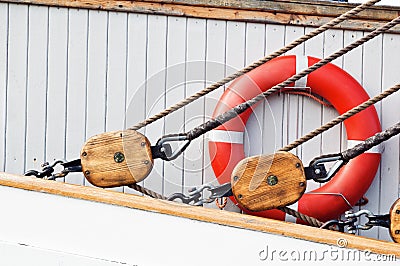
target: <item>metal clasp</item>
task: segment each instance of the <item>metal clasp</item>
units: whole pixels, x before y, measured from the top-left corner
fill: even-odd
[[[58,160],[52,163],[51,165],[47,162],[44,163],[40,166],[42,167],[41,171],[33,170],[29,170],[23,174],[26,176],[36,176],[34,177],[50,180],[55,180],[56,178],[60,178],[64,177],[71,172],[81,172],[82,170],[81,163],[80,159],[79,159],[68,162],[62,160]],[[53,174],[57,165],[60,165],[64,168],[61,172]]]
[[[176,159],[179,155],[183,153],[190,143],[191,142],[188,138],[186,134],[182,133],[183,134],[173,134],[164,136],[158,140],[155,146],[151,146],[152,155],[153,159],[160,158],[160,159],[168,161]],[[178,150],[172,151],[171,145],[167,142],[177,142],[179,141],[186,141],[177,149]]]
[[[344,159],[339,155],[335,156],[318,158],[312,161],[308,167],[305,167],[305,172],[307,179],[312,179],[317,182],[322,183],[328,182],[339,170],[345,163]],[[328,162],[335,162],[335,163],[327,172],[324,164]]]
[[[203,206],[203,204],[212,202],[216,199],[219,198],[232,196],[231,183],[226,183],[219,186],[214,186],[210,184],[205,184],[197,188],[196,187],[189,189],[189,193],[187,197],[184,193],[175,193],[166,199],[172,201],[176,199],[180,199],[184,203],[188,204],[192,204],[196,206]],[[208,191],[212,194],[205,198],[202,198],[202,191]]]

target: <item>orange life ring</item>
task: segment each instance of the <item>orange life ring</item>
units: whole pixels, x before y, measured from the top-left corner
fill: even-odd
[[[324,221],[336,218],[350,208],[346,201],[353,205],[364,195],[374,178],[380,162],[380,152],[376,149],[367,152],[352,160],[347,164],[335,175],[333,179],[311,193],[304,194],[294,207],[301,212]],[[282,56],[268,62],[255,69],[233,82],[221,97],[214,111],[214,117],[284,81],[298,72],[318,62],[320,59],[310,57]],[[330,102],[337,111],[341,114],[369,99],[368,95],[359,83],[345,71],[332,64],[328,64],[296,82],[295,87],[310,87],[313,93],[321,96]],[[236,164],[245,157],[243,142],[243,136],[247,120],[253,111],[249,109],[236,118],[210,132],[209,150],[212,167],[220,184],[230,182],[232,171]],[[372,106],[367,109],[345,121],[345,125],[348,139],[348,147],[353,146],[359,142],[381,131],[379,119],[375,108]],[[281,220],[290,220],[283,212],[275,210],[256,212],[243,211],[259,216],[268,217]]]

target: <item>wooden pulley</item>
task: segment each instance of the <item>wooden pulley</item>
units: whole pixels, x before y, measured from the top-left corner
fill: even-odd
[[[236,199],[241,206],[251,211],[260,211],[267,210],[283,206],[289,205],[297,201],[303,194],[306,188],[306,179],[302,162],[297,156],[287,152],[278,152],[271,155],[259,155],[246,158],[239,162],[233,171],[231,177],[232,191]]]
[[[389,227],[390,234],[394,242],[400,243],[400,199],[397,199],[392,206],[390,210],[390,229]]]
[[[153,161],[150,144],[149,140],[143,135],[133,130],[108,132],[91,137],[85,144],[82,149],[80,155],[83,174],[89,182],[95,186],[107,188],[133,184],[141,181],[148,176],[153,166]]]

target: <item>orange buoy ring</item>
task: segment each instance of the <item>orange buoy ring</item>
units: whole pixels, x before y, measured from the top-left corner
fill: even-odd
[[[319,188],[309,193],[304,194],[300,200],[292,207],[303,213],[324,221],[337,218],[341,214],[349,209],[349,204],[354,205],[366,192],[374,178],[380,162],[380,153],[377,149],[373,149],[352,160],[347,164],[328,182]],[[317,63],[320,59],[310,57],[282,56],[268,62],[255,69],[233,82],[220,98],[213,115],[215,117],[269,89],[311,65]],[[359,83],[345,71],[332,64],[327,65],[313,72],[307,76],[297,81],[294,87],[310,87],[313,93],[321,96],[332,104],[335,109],[341,114],[369,99],[368,95]],[[239,161],[245,158],[243,140],[246,123],[253,110],[250,109],[209,133],[209,149],[211,164],[218,181],[222,184],[230,181],[232,171]],[[372,106],[344,122],[348,139],[348,148],[381,131],[379,119],[375,108]],[[279,210],[273,210],[258,212],[251,212],[241,208],[247,213],[282,220],[292,220]],[[232,196],[231,200],[236,202]]]

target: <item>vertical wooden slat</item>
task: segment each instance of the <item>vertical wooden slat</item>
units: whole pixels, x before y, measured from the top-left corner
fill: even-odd
[[[29,11],[29,31],[28,62],[27,85],[27,114],[26,121],[27,125],[26,134],[26,169],[38,169],[45,159],[44,150],[45,144],[46,112],[46,100],[47,78],[47,62],[48,28],[48,8],[34,6],[30,6]]]
[[[340,147],[341,139],[341,126],[337,126],[322,134],[321,154],[328,154],[338,152],[340,151]],[[343,30],[327,30],[324,35],[324,58],[343,47]],[[322,123],[324,124],[335,118],[338,114],[334,108],[324,106],[322,116]],[[341,57],[333,61],[333,63],[342,68],[343,58]]]
[[[127,29],[127,14],[115,12],[109,12],[108,29],[108,43],[107,88],[106,131],[114,131],[123,129],[124,125],[125,106],[126,86],[126,67]]]
[[[299,128],[302,123],[302,105],[300,104],[301,100],[300,96],[288,94],[284,94],[285,109],[286,107],[285,114],[282,121],[283,123],[283,137],[285,143],[289,143],[299,137]],[[298,38],[304,34],[304,28],[295,26],[287,26],[285,34],[285,44],[287,44]],[[291,50],[286,53],[289,55],[304,56],[304,43]],[[299,155],[298,150],[300,149],[295,149],[290,152]]]
[[[5,132],[6,126],[6,122],[7,94],[7,78],[8,56],[7,50],[8,48],[8,23],[9,19],[8,14],[9,5],[5,3],[1,3],[0,6],[0,61],[0,129],[0,154],[1,158],[0,169],[5,172],[6,152],[6,137]]]
[[[127,105],[125,121],[126,127],[130,127],[145,119],[145,83],[146,77],[147,55],[147,15],[141,14],[128,14],[128,24],[127,67]],[[139,131],[143,132],[143,128]]]
[[[385,213],[389,210],[394,201],[399,197],[399,190],[400,148],[399,136],[397,136],[384,143],[385,149],[382,155],[381,170],[381,177],[380,213]],[[383,79],[382,84],[382,89],[385,89],[399,83],[400,55],[399,49],[400,37],[399,35],[387,34],[383,34],[383,68],[382,75]],[[400,94],[397,93],[384,101],[382,107],[382,128],[385,129],[400,121],[399,107],[400,103]],[[379,239],[389,240],[391,239],[388,234],[388,230],[381,228],[379,230]]]
[[[126,96],[127,92],[126,85],[126,80],[127,30],[127,14],[116,12],[110,12],[108,19],[108,36],[107,69],[106,120],[106,132],[124,129],[125,124],[124,121],[126,106]],[[113,189],[113,190],[122,191],[122,187]]]
[[[302,136],[313,130],[317,128],[321,125],[322,106],[317,102],[306,97],[302,97],[303,112],[302,113],[302,126],[300,135]],[[301,158],[303,161],[304,165],[308,165],[311,160],[320,154],[321,140],[321,136],[318,136],[313,139],[305,143],[300,146],[301,154]],[[324,35],[320,34],[305,43],[305,55],[319,58],[323,58]],[[321,186],[319,184],[311,180],[307,182],[307,191],[311,191]],[[305,34],[315,29],[313,28],[305,28]]]
[[[185,98],[185,86],[186,66],[185,62],[186,58],[186,44],[187,20],[186,18],[168,17],[167,53],[166,84],[165,102],[167,107],[172,105],[180,101]],[[168,196],[176,192],[184,192],[182,185],[184,183],[183,176],[183,156],[179,156],[176,160],[164,163],[164,194]],[[185,116],[184,109],[181,109],[165,117],[165,133],[168,134],[183,132],[183,126],[185,123]]]
[[[105,99],[106,92],[107,58],[107,21],[108,13],[97,11],[89,11],[88,46],[87,78],[86,121],[86,138],[87,138],[105,131],[105,110],[106,106]]]
[[[245,154],[249,156],[260,154],[262,154],[262,145],[259,145],[264,141],[264,136],[262,131],[263,127],[265,108],[265,104],[262,100],[253,110],[253,114],[249,118],[248,123],[247,121],[244,140]],[[248,65],[256,61],[264,56],[265,52],[265,27],[263,24],[247,23],[246,26],[246,55],[245,53],[246,60],[245,64]],[[259,93],[262,93],[261,89]]]
[[[369,93],[371,97],[376,95],[381,92],[382,78],[382,34],[374,39],[366,43],[363,47],[363,75],[362,73],[363,81],[363,86]],[[374,213],[379,213],[380,191],[381,170],[379,168],[374,180],[369,189],[365,195],[369,200],[368,204],[360,208],[364,209],[368,209]],[[375,227],[370,230],[360,232],[360,236],[361,235],[374,238],[378,238],[378,228]],[[381,120],[381,110],[382,102],[375,104],[375,107]],[[382,213],[386,213],[385,209]]]
[[[283,133],[282,131],[283,141],[285,145],[300,137],[301,129],[302,125],[303,113],[302,96],[289,94],[283,94],[284,107],[282,123]],[[290,26],[286,26],[285,31],[285,46],[289,43],[303,35],[305,30],[304,27]],[[301,60],[304,55],[304,44],[302,44],[287,52],[286,55],[295,55],[297,56],[296,60]],[[294,154],[301,158],[301,148],[296,148],[290,152]],[[286,215],[286,221],[296,222],[295,218],[289,215]],[[289,206],[291,208],[297,210],[297,202]],[[305,88],[297,88],[303,90],[308,90]],[[296,73],[302,70],[296,69]]]
[[[128,14],[128,21],[127,70],[127,105],[125,119],[126,128],[132,126],[145,119],[146,103],[146,88],[145,84],[147,72],[147,20],[148,22],[147,15],[139,14]],[[124,191],[128,193],[137,193],[135,190],[125,187]],[[144,129],[138,130],[143,133]],[[140,185],[144,184],[140,181]]]
[[[48,72],[47,105],[46,136],[46,160],[52,161],[65,158],[65,145],[66,103],[67,69],[67,61],[68,27],[68,9],[49,8],[49,24],[48,57]]]
[[[147,56],[146,98],[146,118],[165,109],[165,78],[166,56],[166,42],[167,20],[166,16],[148,16],[148,23]],[[153,170],[144,182],[145,186],[150,188],[160,193],[163,193],[163,179],[164,175],[163,170],[163,161],[159,159],[155,160]],[[146,135],[153,145],[164,133],[163,123],[163,118],[146,127],[145,131]]]
[[[225,60],[226,38],[226,22],[217,20],[207,20],[206,52],[206,74],[205,78],[208,85],[209,85],[222,79],[225,75]],[[209,139],[206,134],[203,155],[203,161],[204,183],[210,183],[214,185],[219,184],[216,179],[215,175],[211,166],[211,160],[209,155],[208,142]],[[211,118],[215,107],[219,99],[223,92],[224,88],[221,87],[205,96],[205,118],[207,119]],[[218,208],[214,203],[206,204],[206,207],[213,208]]]
[[[206,27],[205,19],[187,19],[187,34],[186,73],[186,84],[185,89],[186,95],[191,95],[204,88],[205,70],[205,61]],[[203,151],[204,137],[202,136],[192,141],[184,155],[184,167],[190,171],[184,172],[184,189],[201,185],[203,180],[203,173],[202,169],[203,165],[203,158],[202,153]],[[204,97],[198,100],[185,107],[185,130],[189,130],[204,122],[203,116],[204,112]]]
[[[107,28],[108,22],[108,12],[94,11],[90,10],[88,14],[87,51],[87,71],[86,98],[86,109],[85,118],[86,122],[85,131],[85,138],[87,139],[97,134],[99,134],[105,131],[106,103],[106,87],[107,65],[107,36],[108,32]],[[88,186],[92,186],[85,178],[83,183]]]
[[[246,23],[227,21],[227,31],[226,38],[227,36],[226,45],[226,71],[225,75],[227,76],[231,74],[244,67],[245,63],[245,33],[246,29],[245,27]]]
[[[66,132],[66,159],[71,160],[79,158],[80,150],[85,140],[86,130],[86,98],[87,76],[87,46],[88,10],[70,9],[69,12],[68,50],[68,66],[67,89],[67,109]],[[65,179],[65,182],[84,185],[84,176],[80,173],[73,173],[68,175]]]
[[[277,93],[269,96],[265,103],[265,110],[263,126],[263,133],[265,137],[263,144],[263,153],[273,153],[277,150],[283,146],[282,130],[283,122],[283,110],[284,104],[282,95]],[[277,25],[266,25],[266,54],[270,54],[279,49],[284,45],[285,40],[285,26]]]
[[[24,5],[10,5],[9,12],[8,61],[7,108],[7,116],[6,134],[7,136],[6,141],[7,153],[5,170],[12,173],[20,173],[24,171],[25,159],[25,141],[26,119],[26,95],[27,55],[28,33],[28,6]]]

